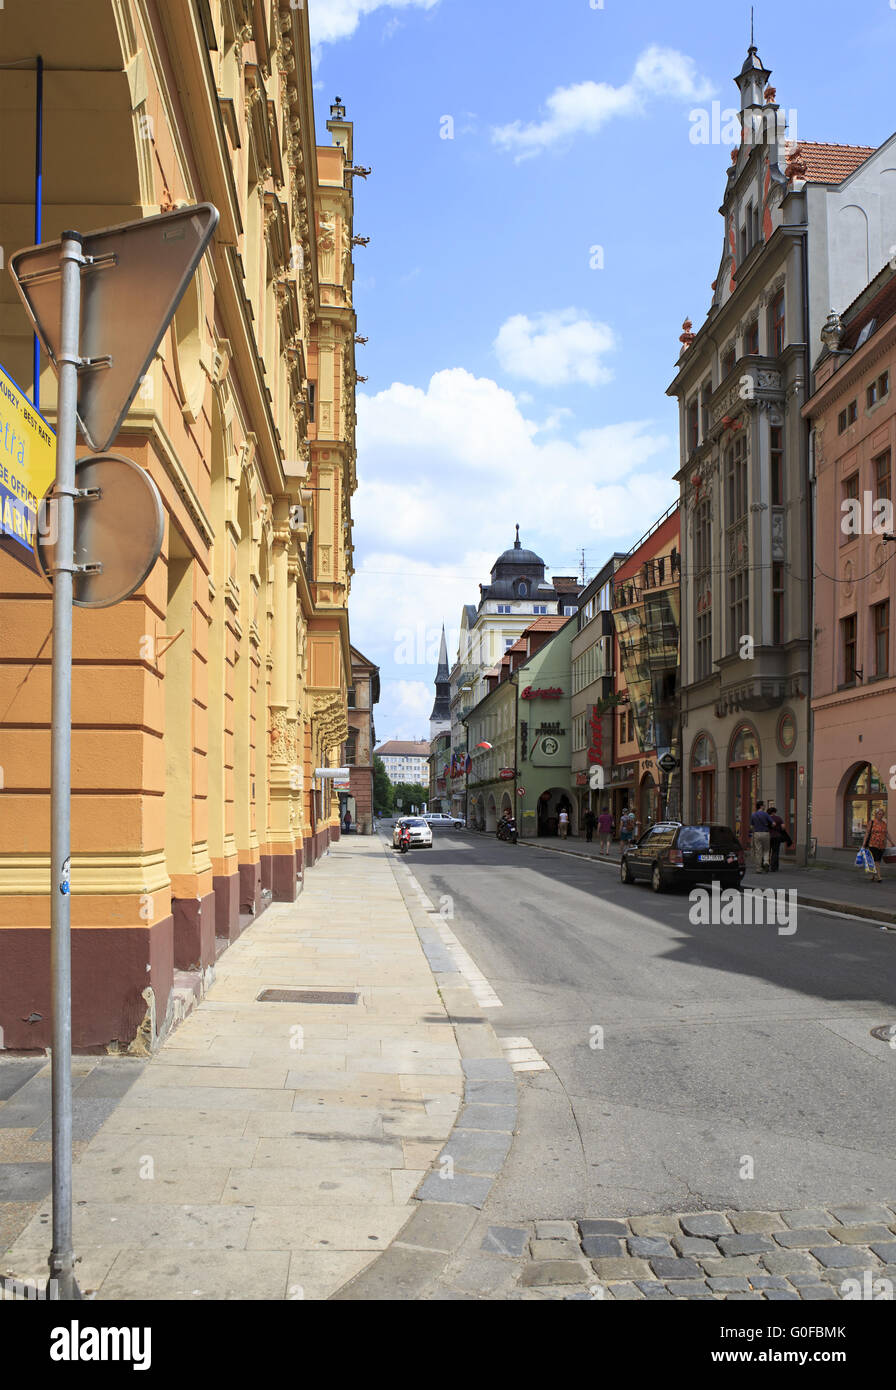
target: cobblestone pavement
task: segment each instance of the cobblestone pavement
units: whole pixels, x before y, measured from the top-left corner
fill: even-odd
[[[511,1226],[488,1225],[483,1217],[436,1284],[421,1294],[425,1299],[716,1300],[816,1301],[845,1299],[891,1300],[896,1282],[896,1205],[873,1204],[773,1212],[711,1212],[633,1217],[623,1220],[547,1220]]]

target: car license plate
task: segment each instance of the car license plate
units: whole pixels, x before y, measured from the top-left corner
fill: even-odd
[[[702,854],[698,856],[700,862],[724,862],[724,856],[720,855]]]

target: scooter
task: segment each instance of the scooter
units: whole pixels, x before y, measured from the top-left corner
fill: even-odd
[[[514,818],[499,821],[496,834],[498,839],[511,843],[517,843],[518,839],[518,832],[516,822]]]
[[[410,847],[410,832],[407,828],[400,832],[399,837],[398,849],[401,854],[406,854]]]

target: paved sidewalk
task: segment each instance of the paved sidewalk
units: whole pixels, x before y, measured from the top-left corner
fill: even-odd
[[[351,836],[316,865],[297,904],[275,904],[219,959],[211,992],[148,1064],[77,1160],[74,1169],[75,1243],[80,1288],[100,1299],[326,1299],[391,1244],[417,1206],[410,1201],[453,1126],[464,1084],[457,1041],[381,839]],[[46,1278],[50,1205],[46,1201],[0,1262],[0,1274]],[[257,995],[266,988],[359,990],[358,1004],[258,1002]]]
[[[751,858],[748,853],[745,883],[750,886],[796,889],[802,904],[868,917],[883,923],[896,925],[896,869],[886,865],[882,866],[883,884],[873,884],[864,872],[857,868],[797,867],[782,859],[780,871],[775,875],[758,874],[752,868]],[[618,843],[613,845],[610,855],[605,855],[597,843],[573,838],[562,840],[557,837],[533,837],[519,840],[519,846],[589,858],[618,871],[621,853]]]

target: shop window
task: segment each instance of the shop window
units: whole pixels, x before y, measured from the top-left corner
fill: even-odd
[[[887,789],[879,771],[868,762],[859,766],[849,780],[844,797],[844,847],[851,848],[861,846],[868,826],[877,809],[887,810]]]

